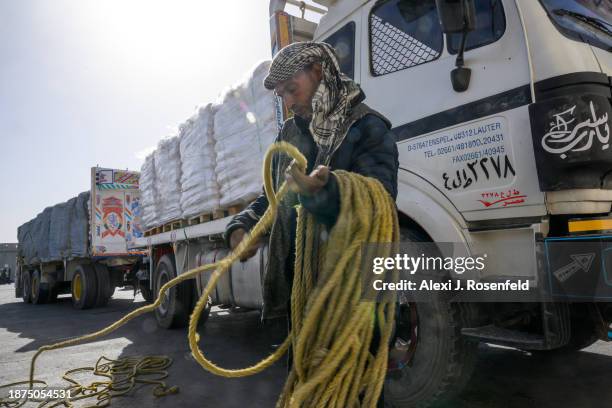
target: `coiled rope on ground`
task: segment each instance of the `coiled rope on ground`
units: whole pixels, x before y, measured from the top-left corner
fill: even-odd
[[[264,186],[269,203],[268,209],[243,241],[225,258],[218,262],[191,269],[161,286],[157,299],[151,304],[138,308],[107,327],[96,332],[41,347],[37,350],[31,361],[28,385],[31,389],[35,383],[35,366],[37,358],[44,352],[76,345],[100,338],[112,332],[138,316],[155,310],[160,304],[164,294],[172,287],[205,271],[214,270],[190,317],[188,338],[193,357],[203,368],[216,375],[232,378],[254,375],[275,363],[291,348],[293,353],[292,368],[277,404],[278,408],[311,407],[375,407],[381,392],[386,372],[389,339],[393,328],[395,303],[392,299],[377,303],[362,300],[362,291],[366,290],[371,274],[361,274],[363,243],[396,243],[400,237],[395,204],[380,182],[374,179],[344,171],[334,171],[340,190],[340,212],[336,223],[325,240],[315,240],[315,219],[300,206],[298,210],[296,257],[291,302],[291,316],[292,328],[287,338],[275,352],[253,366],[240,369],[222,368],[206,358],[199,346],[198,321],[217,282],[255,241],[261,238],[271,227],[279,203],[287,193],[289,187],[284,182],[276,193],[273,188],[271,166],[273,154],[282,153],[291,156],[302,171],[307,168],[306,160],[296,147],[284,142],[277,142],[269,148],[264,159]],[[382,245],[377,256],[388,256],[393,249],[391,245]],[[158,384],[156,396],[178,391]],[[376,329],[380,337],[377,349],[371,352],[370,347]],[[8,404],[7,399],[0,399],[0,407],[16,407]],[[63,406],[72,406],[71,401],[64,401]],[[315,250],[319,255],[315,261],[312,255]],[[316,282],[313,274],[317,270]]]

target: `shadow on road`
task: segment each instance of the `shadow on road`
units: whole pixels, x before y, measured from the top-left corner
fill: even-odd
[[[612,389],[609,385],[612,374],[612,356],[593,352],[596,347],[609,349],[609,344],[597,343],[590,348],[579,352],[562,354],[558,353],[545,353],[533,354],[518,350],[491,346],[483,344],[480,348],[479,358],[474,375],[464,391],[452,406],[460,408],[528,408],[532,407],[545,408],[580,408],[609,406],[612,402]]]
[[[151,386],[139,386],[126,397],[112,399],[112,407],[132,407],[136,405],[151,407],[197,406],[202,407],[243,407],[246,400],[253,407],[270,407],[274,405],[283,385],[287,370],[284,358],[261,373],[250,377],[229,379],[212,375],[199,366],[192,356],[189,348],[186,329],[165,330],[158,328],[154,315],[150,313],[139,317],[95,343],[97,353],[90,352],[80,356],[79,360],[70,361],[70,366],[79,367],[93,364],[103,354],[123,357],[149,355],[166,355],[173,359],[167,384],[180,387],[180,394],[157,398],[153,397]],[[147,304],[142,300],[125,299],[130,294],[118,292],[105,308],[85,310],[74,310],[69,296],[60,298],[57,303],[42,305],[25,304],[17,299],[9,303],[0,304],[0,327],[20,337],[28,342],[16,349],[13,353],[31,352],[44,345],[96,331],[115,321],[130,311]],[[198,329],[201,337],[200,345],[206,356],[220,366],[230,368],[243,368],[254,364],[273,352],[272,346],[283,340],[285,334],[282,325],[264,326],[261,322],[257,311],[234,313],[214,308],[208,320]],[[43,358],[46,362],[53,359],[75,359],[75,351],[79,346],[50,352]],[[122,349],[117,354],[115,338],[129,339],[129,344],[122,340]],[[47,374],[48,368],[41,366],[36,373]],[[60,378],[64,370],[55,370],[53,377]],[[31,353],[28,353],[23,364],[28,365]]]
[[[609,344],[597,343],[585,351],[563,355],[557,354],[532,355],[518,350],[482,345],[474,375],[466,388],[448,408],[575,408],[608,406],[612,400],[612,389],[609,385],[612,374],[612,359]],[[153,313],[140,317],[95,344],[95,352],[76,353],[77,348],[55,351],[45,359],[75,358],[69,365],[81,366],[91,364],[102,354],[130,356],[164,354],[174,359],[167,382],[180,388],[180,394],[159,398],[153,397],[151,388],[138,386],[128,397],[114,399],[111,407],[132,407],[136,405],[154,407],[272,407],[281,391],[286,375],[285,359],[253,377],[228,379],[208,374],[192,357],[188,345],[186,329],[166,330],[158,328]],[[25,304],[16,299],[0,304],[0,327],[19,336],[18,346],[12,353],[30,352],[43,345],[98,330],[145,303],[139,295],[134,302],[127,291],[119,291],[106,307],[82,311],[73,309],[69,297],[60,298],[57,303],[41,306]],[[254,364],[271,353],[273,344],[279,344],[285,337],[284,325],[262,326],[258,311],[234,312],[214,308],[208,321],[200,327],[200,346],[214,363],[227,368],[241,368]],[[30,358],[24,358],[23,364],[27,364]],[[118,354],[116,347],[122,347]]]

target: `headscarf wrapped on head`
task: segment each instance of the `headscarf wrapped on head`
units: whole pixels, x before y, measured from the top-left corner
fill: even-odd
[[[329,44],[320,42],[298,42],[289,45],[280,50],[271,63],[268,76],[264,79],[264,86],[268,89],[274,89],[277,84],[291,78],[297,73],[314,63],[322,64],[322,79],[313,96],[312,105],[313,114],[309,127],[310,131],[319,149],[318,164],[328,164],[333,153],[341,143],[346,133],[346,123],[355,100],[361,96],[361,89],[355,82],[340,71],[338,60],[335,51]]]

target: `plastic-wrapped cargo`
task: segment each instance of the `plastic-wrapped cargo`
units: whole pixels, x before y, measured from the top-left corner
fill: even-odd
[[[89,229],[89,213],[88,208],[90,196],[90,192],[86,191],[81,193],[76,197],[68,201],[70,204],[70,256],[75,257],[85,257],[88,255]]]
[[[179,127],[179,144],[181,168],[181,189],[180,202],[183,218],[192,217],[201,213],[210,212],[220,207],[220,192],[215,171],[216,164],[215,141],[213,135],[214,109],[211,103],[199,108],[195,114]]]
[[[70,214],[71,216],[70,200],[69,202],[57,204],[52,207],[49,230],[49,260],[61,260],[69,255],[70,251]]]
[[[278,132],[275,115],[275,104],[273,92],[265,89],[263,85],[263,80],[268,71],[270,62],[266,61],[257,65],[245,81],[226,92],[223,97],[214,119],[214,131],[216,158],[216,172],[221,194],[220,207],[225,208],[237,204],[247,203],[261,193],[263,180],[261,170],[263,162],[263,157],[269,145],[274,142]]]
[[[155,190],[155,157],[154,153],[152,153],[146,157],[141,169],[139,184],[141,208],[142,212],[141,221],[145,229],[148,229],[156,226],[158,214],[157,207],[157,199],[158,195]]]
[[[155,170],[155,177],[154,182],[157,206],[156,208],[157,212],[156,220],[158,224],[163,224],[172,220],[180,219],[182,215],[180,204],[181,186],[181,166],[179,144],[179,139],[177,135],[172,137],[165,138],[160,141],[154,154]]]

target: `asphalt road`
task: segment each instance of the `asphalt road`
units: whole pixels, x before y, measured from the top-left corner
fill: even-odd
[[[214,376],[202,369],[190,355],[185,330],[159,330],[152,315],[140,317],[100,341],[43,354],[38,363],[37,377],[55,386],[65,386],[61,374],[68,369],[91,365],[102,355],[112,358],[163,353],[174,359],[167,382],[180,388],[179,394],[158,398],[153,397],[151,387],[140,385],[127,396],[113,399],[111,407],[273,407],[284,381],[286,372],[285,361],[279,362],[258,375],[237,379],[227,379]],[[564,356],[540,358],[518,350],[482,345],[475,374],[465,390],[450,406],[454,408],[569,408],[606,407],[612,405],[612,344],[599,342],[584,351]],[[139,294],[134,300],[132,290],[118,290],[107,307],[82,311],[73,310],[69,297],[60,297],[58,303],[40,306],[25,304],[14,298],[12,285],[0,285],[0,385],[27,378],[30,359],[37,348],[48,343],[94,331],[114,321],[127,312],[145,304]],[[231,368],[243,367],[255,363],[272,351],[272,345],[280,342],[284,335],[282,326],[270,327],[259,324],[259,312],[232,312],[214,308],[209,319],[200,331],[203,340],[201,344],[207,356],[220,365]]]

